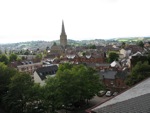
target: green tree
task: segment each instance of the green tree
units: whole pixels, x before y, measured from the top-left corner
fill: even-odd
[[[47,110],[47,112],[54,113],[56,113],[56,110],[60,108],[62,106],[61,99],[60,100],[61,95],[59,89],[60,91],[59,86],[58,79],[55,77],[49,77],[47,81],[46,80],[46,84],[47,85],[43,86],[43,91],[44,93],[43,97],[44,105]]]
[[[86,54],[86,52],[82,52],[82,55],[85,56]]]
[[[63,63],[65,64],[60,64],[59,66],[59,70],[57,71],[64,71],[65,69],[69,69],[69,70],[74,66],[72,64],[68,63]]]
[[[31,52],[27,49],[24,53],[24,55],[29,55],[30,53]]]
[[[28,58],[24,56],[23,57],[22,55],[21,60],[26,60]]]
[[[40,52],[39,54],[36,55],[36,59],[40,59],[41,60],[43,56]]]
[[[46,110],[47,110],[44,105],[43,97],[44,97],[43,93],[44,91],[42,87],[41,88],[40,84],[34,83],[30,89],[29,87],[28,99],[29,97],[28,102],[28,103],[26,107],[26,112],[29,113],[42,113]],[[45,91],[46,93],[46,90]]]
[[[60,85],[59,89],[61,96],[60,94],[61,98],[61,103],[62,101],[63,105],[65,108],[68,107],[69,104],[72,104],[76,102],[77,100],[78,102],[78,98],[79,94],[78,96],[77,91],[80,89],[77,89],[76,85],[75,87],[77,79],[75,79],[75,75],[73,74],[72,74],[71,70],[66,68],[67,69],[61,70],[60,69],[57,73],[57,78],[59,81],[59,85]]]
[[[3,97],[8,90],[8,86],[10,82],[10,78],[14,75],[16,74],[14,73],[18,72],[14,69],[10,68],[8,68],[5,64],[1,63],[0,64],[0,93],[1,91],[0,96],[0,101],[1,101]]]
[[[56,77],[59,81],[60,89],[61,97],[63,105],[67,107],[70,103],[72,104],[76,104],[81,105],[79,104],[86,101],[84,100],[88,100],[91,99],[94,95],[98,93],[98,92],[102,87],[100,86],[102,86],[100,82],[99,77],[94,69],[87,67],[83,65],[77,65],[73,66],[69,66],[69,70],[68,68],[59,69],[57,73]]]
[[[6,109],[7,109],[13,113],[27,113],[28,109],[27,111],[27,106],[30,102],[31,96],[29,95],[32,87],[33,85],[33,81],[31,79],[30,75],[23,73],[16,73],[11,79],[11,81],[9,85],[9,89],[7,93],[4,97],[3,99],[3,103],[5,104]]]
[[[96,45],[92,44],[94,45],[89,45],[89,48],[92,49],[96,49]]]
[[[125,48],[126,44],[127,43],[123,42],[122,43],[121,47],[124,48]]]
[[[142,63],[141,61],[137,63],[132,69],[131,74],[127,77],[126,82],[127,85],[131,86],[137,83],[150,76],[150,64],[149,66],[148,62],[146,62]]]
[[[7,65],[9,61],[8,57],[4,54],[1,54],[0,57],[0,62],[2,62]]]
[[[138,43],[137,41],[137,45],[143,48],[144,46],[144,45],[143,41],[139,41]]]
[[[72,68],[72,73],[75,74],[75,78],[77,81],[75,84],[78,86],[77,89],[80,89],[78,93],[79,97],[79,100],[77,101],[82,101],[87,100],[87,101],[91,99],[102,87],[102,85],[99,79],[99,76],[95,73],[97,73],[96,70],[92,69],[94,68],[87,67],[83,65],[77,65]]]
[[[108,55],[108,62],[110,63],[114,61],[114,60],[118,60],[119,56],[116,52],[109,52]]]
[[[13,55],[12,53],[9,57],[10,62],[15,61],[17,61],[17,55],[13,53]]]
[[[47,45],[46,50],[47,51],[50,49]]]
[[[5,53],[7,56],[7,49],[5,47]]]
[[[2,50],[0,50],[0,54],[2,54]]]

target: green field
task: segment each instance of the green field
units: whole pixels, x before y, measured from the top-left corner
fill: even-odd
[[[137,38],[120,38],[116,39],[117,41],[122,42],[135,42],[139,41],[150,40],[150,37],[144,38],[139,38],[141,37]]]

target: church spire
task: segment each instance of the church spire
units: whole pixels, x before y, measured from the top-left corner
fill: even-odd
[[[67,45],[67,36],[65,30],[64,23],[62,19],[62,29],[60,37],[60,45],[64,47],[64,49]]]
[[[65,31],[64,22],[62,19],[62,28],[61,35],[66,35]]]

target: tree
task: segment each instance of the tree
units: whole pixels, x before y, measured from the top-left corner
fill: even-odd
[[[66,69],[70,69],[68,70],[72,69],[73,65],[69,63],[63,63],[65,64],[60,64],[59,66],[59,70],[57,71],[64,71]]]
[[[7,56],[7,49],[5,47],[5,53]]]
[[[87,100],[91,99],[94,95],[98,93],[98,92],[102,87],[100,86],[102,86],[99,80],[99,76],[97,75],[95,70],[91,68],[87,67],[83,65],[74,65],[76,66],[71,65],[70,67],[69,65],[69,69],[67,68],[63,68],[63,71],[62,68],[58,70],[56,77],[59,81],[58,82],[60,86],[59,89],[61,90],[59,90],[61,94],[61,100],[63,104],[63,105],[67,107],[70,104],[77,105],[75,106],[79,106],[83,103],[81,102],[85,102],[85,100]],[[64,64],[66,65],[63,67],[67,67],[68,65]]]
[[[27,113],[27,107],[30,102],[31,96],[29,95],[32,87],[33,85],[33,81],[31,79],[30,75],[23,73],[16,73],[11,79],[11,81],[9,85],[9,89],[6,95],[4,96],[3,101],[3,102],[8,110],[12,112],[10,113]]]
[[[148,56],[132,56],[131,63],[132,68],[133,67],[140,61],[143,63],[147,61],[150,61],[150,57]]]
[[[123,42],[122,43],[121,47],[124,48],[125,48],[126,44],[127,43]]]
[[[1,91],[0,96],[0,104],[1,102],[3,97],[6,93],[8,90],[8,86],[10,82],[10,78],[16,73],[16,70],[11,68],[8,68],[5,64],[1,63],[0,64],[0,93]]]
[[[0,62],[2,62],[7,65],[9,61],[8,57],[4,54],[1,54],[0,57]]]
[[[139,41],[138,43],[137,41],[137,45],[143,48],[144,46],[144,45],[143,41]]]
[[[50,49],[47,45],[46,50],[47,51]]]
[[[36,59],[40,59],[41,60],[43,56],[42,55],[41,53],[40,53],[36,55]]]
[[[15,61],[17,61],[17,55],[13,53],[9,56],[9,58],[10,62]]]
[[[2,54],[2,50],[0,50],[0,54]]]
[[[59,86],[58,79],[55,77],[49,77],[47,81],[46,80],[46,84],[43,88],[44,95],[43,96],[44,105],[49,113],[50,110],[50,113],[56,113],[56,110],[60,108],[62,106],[61,99],[60,100],[61,95],[59,89],[60,91]]]
[[[43,98],[44,97],[43,92],[45,91],[46,93],[46,90],[42,90],[44,89],[39,85],[41,84],[34,83],[30,89],[29,88],[29,93],[28,97],[29,97],[28,103],[26,107],[27,107],[26,110],[27,108],[26,112],[29,113],[43,113],[46,109],[44,105]]]
[[[96,49],[96,45],[92,44],[94,45],[89,45],[89,48],[92,49]]]
[[[36,51],[39,51],[40,49],[38,47]]]
[[[110,63],[114,61],[114,60],[118,60],[119,56],[116,52],[109,52],[108,55],[108,62]]]
[[[131,86],[139,82],[148,77],[149,77],[150,71],[150,64],[149,66],[148,62],[146,62],[142,63],[141,61],[137,63],[133,68],[130,75],[127,77],[126,82],[127,85]]]
[[[78,86],[77,89],[81,89],[79,91],[79,101],[90,100],[102,87],[102,85],[99,79],[99,76],[95,73],[97,73],[96,70],[92,69],[94,68],[87,67],[83,65],[76,65],[78,66],[74,66],[72,69],[72,73],[75,73],[75,77],[77,80],[76,85]]]
[[[23,73],[21,73],[14,69],[7,67],[4,63],[0,63],[0,100],[0,104],[1,104],[3,108],[9,112],[14,113],[37,113],[41,112],[43,113],[45,110],[46,109],[42,106],[44,105],[42,101],[41,102],[43,96],[43,94],[42,96],[43,91],[40,85],[38,84],[33,83],[33,82],[31,79],[30,75]]]
[[[82,56],[85,56],[86,54],[86,52],[82,52]]]
[[[21,60],[26,60],[28,58],[24,56],[23,57],[22,55]]]
[[[27,49],[24,53],[24,55],[29,55],[30,53],[29,49]]]
[[[75,87],[77,80],[76,78],[75,80],[75,76],[76,75],[72,74],[71,70],[70,70],[66,68],[67,69],[61,70],[59,70],[58,74],[57,72],[57,77],[60,87],[59,86],[59,91],[61,95],[61,101],[64,108],[67,108],[69,104],[72,104],[76,102],[77,100],[78,102],[78,96],[79,96],[77,92],[78,92],[79,88],[78,90],[76,86]]]

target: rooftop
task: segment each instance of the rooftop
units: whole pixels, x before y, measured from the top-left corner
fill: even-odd
[[[56,65],[50,65],[50,66],[38,68],[36,71],[39,76],[41,79],[42,80],[46,79],[46,76],[51,75],[57,74],[56,73],[58,69],[58,66]]]
[[[119,108],[118,109],[120,108],[116,107],[119,105],[119,102],[125,103],[129,103],[128,102],[124,102],[122,101],[127,101],[127,100],[131,101],[135,101],[136,103],[136,99],[132,99],[137,97],[140,98],[140,97],[143,98],[145,97],[141,95],[146,95],[147,98],[148,99],[150,99],[150,98],[148,98],[150,94],[150,78],[149,78],[147,79],[133,87],[117,96],[106,102],[100,105],[99,106],[94,108],[94,109],[91,110],[98,113],[102,113],[98,111],[102,110],[100,109],[105,109],[102,107],[110,106],[114,106],[114,104],[116,108],[115,109]],[[150,109],[150,105],[147,105],[145,100],[147,99],[145,99],[141,99],[142,100],[139,102],[144,102],[146,106],[145,107],[149,106]],[[126,104],[124,104],[124,108],[125,106],[129,106],[130,109],[130,105]],[[124,112],[120,112],[118,113],[122,113]],[[111,112],[106,112],[109,113]],[[117,102],[118,104],[116,104]],[[143,109],[145,109],[144,107]],[[117,113],[116,111],[115,113]],[[130,100],[131,99],[133,100]]]
[[[149,103],[150,99],[150,93],[143,95],[127,100],[122,102],[118,102],[118,103],[106,106],[102,108],[97,111],[99,113],[149,113],[150,109],[150,101]]]

